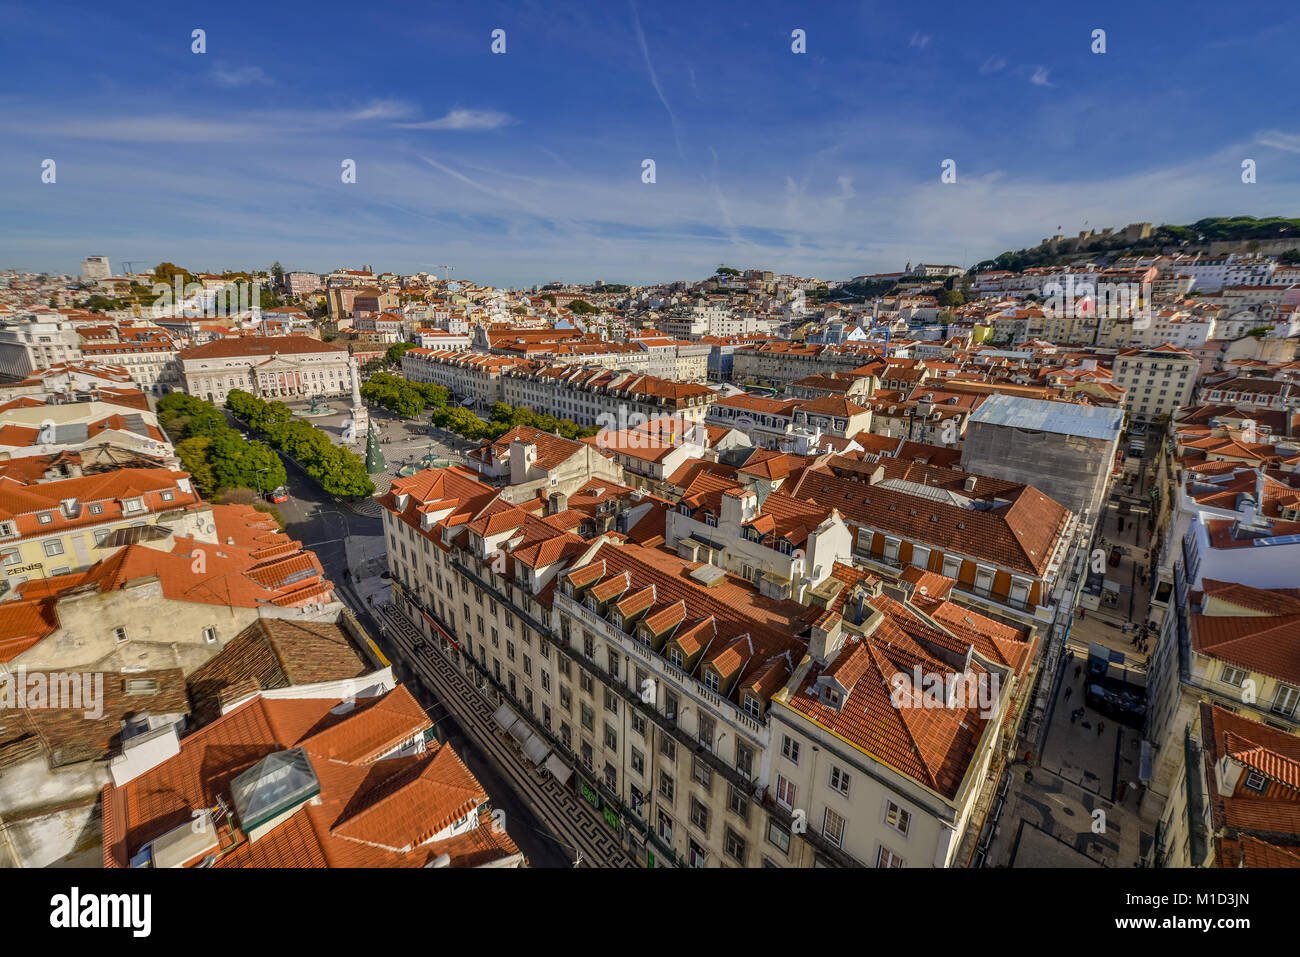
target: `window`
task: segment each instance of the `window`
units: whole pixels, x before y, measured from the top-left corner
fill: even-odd
[[[64,547],[61,540],[56,539],[44,542],[44,552],[47,557],[53,557],[64,553]]]
[[[712,752],[716,728],[716,721],[711,717],[701,713],[698,718],[698,724],[697,733],[699,741]]]
[[[114,629],[114,636],[117,643],[125,643],[128,639],[127,630],[123,627],[118,627]]]
[[[638,774],[644,776],[645,766],[645,757],[643,753],[636,748],[632,746],[630,757],[630,764],[633,770]]]
[[[692,776],[695,781],[702,786],[706,793],[711,793],[711,789],[713,773],[711,768],[705,763],[698,758],[693,758],[692,765]]]
[[[567,749],[571,750],[571,729],[569,725],[562,722],[560,726],[560,736],[563,746]]]
[[[88,506],[89,515],[100,515],[103,511],[103,506],[99,503],[93,503]]]
[[[697,828],[706,836],[708,835],[709,825],[709,812],[707,807],[697,799],[693,795],[690,799],[690,819],[692,824]]]
[[[767,840],[784,852],[788,854],[790,846],[791,834],[790,830],[774,818],[769,818],[767,833]]]
[[[541,686],[544,691],[550,691],[550,674],[544,668],[540,673]]]
[[[571,712],[571,691],[567,686],[561,685],[559,698],[561,707],[567,712]]]
[[[1241,687],[1246,679],[1246,672],[1240,669],[1225,665],[1221,675],[1221,681],[1234,687]]]
[[[746,794],[732,785],[728,785],[727,807],[730,812],[735,814],[743,821],[748,821],[749,811],[749,802]]]
[[[604,729],[604,741],[606,748],[617,752],[618,741],[617,740],[617,732],[613,726],[605,722]]]
[[[38,513],[38,522],[41,524],[50,524],[53,520],[52,514],[48,512]]]
[[[796,765],[799,763],[799,742],[787,735],[783,735],[782,750],[782,755],[792,763]]]
[[[509,661],[515,661],[515,647],[513,642],[507,641],[506,645],[507,651],[507,657]],[[479,621],[482,622],[482,618],[480,617]]]
[[[830,776],[830,783],[831,789],[845,796],[849,795],[850,778],[850,774],[837,766],[832,765]]]
[[[900,858],[887,848],[882,845],[878,854],[877,867],[886,868],[902,868],[903,862]]]
[[[584,632],[583,639],[583,647],[584,655],[589,659],[594,659],[595,655],[594,638],[588,633]]]
[[[676,742],[666,734],[662,734],[659,739],[660,745],[660,753],[671,761],[675,763],[676,755]]]
[[[706,670],[704,674],[704,683],[710,690],[716,693],[719,691],[719,681],[718,674],[712,670]]]
[[[666,772],[661,770],[659,782],[659,793],[669,804],[673,803],[675,792],[675,782],[673,777]]]
[[[594,729],[594,711],[584,703],[580,707],[581,723],[584,728],[590,731]]]
[[[839,848],[842,844],[845,823],[843,818],[830,808],[825,808],[822,832],[824,838],[833,846]]]
[[[580,686],[583,691],[589,695],[594,694],[594,681],[592,676],[584,670],[580,670]]]
[[[683,665],[683,655],[679,648],[674,647],[669,650],[668,658],[671,664],[675,667],[680,669]]]
[[[737,769],[744,777],[748,778],[752,777],[753,771],[752,771],[755,752],[752,746],[742,741],[736,741],[735,765]]]
[[[1300,689],[1285,685],[1279,685],[1275,693],[1271,710],[1275,713],[1289,716],[1295,712],[1297,704],[1300,699]]]
[[[675,721],[679,713],[679,699],[675,692],[665,690],[665,705],[664,712],[667,719],[671,721]]]
[[[778,775],[777,796],[777,801],[787,808],[793,810],[796,805],[796,800],[797,790],[796,785],[782,775]]]
[[[203,629],[203,636],[205,643],[215,643],[218,638],[218,633],[215,627],[210,626]]]
[[[727,855],[743,866],[746,858],[746,843],[744,839],[730,828],[726,826],[725,830],[724,849]]]
[[[1247,776],[1245,782],[1245,787],[1263,795],[1267,788],[1267,779],[1264,774],[1256,770],[1251,770]]]
[[[0,551],[0,556],[3,556],[3,565],[12,565],[19,564],[21,560],[20,551],[16,548],[11,548]]]
[[[604,706],[606,710],[614,714],[618,714],[618,699],[616,693],[611,689],[606,688],[604,692]]]
[[[590,771],[593,766],[593,750],[590,743],[584,741],[581,745],[581,759],[584,766]]]
[[[906,836],[910,828],[911,814],[892,801],[886,801],[885,823],[899,832]]]
[[[744,710],[751,716],[757,718],[761,716],[761,704],[758,698],[753,695],[746,695],[744,699]]]
[[[646,730],[647,726],[645,717],[639,713],[633,712],[631,715],[631,723],[633,731],[639,735],[644,740],[646,736]]]
[[[673,824],[671,818],[668,817],[664,811],[660,810],[658,814],[658,820],[657,831],[660,838],[667,843],[671,843]]]
[[[693,840],[689,840],[689,863],[691,868],[702,868],[705,866],[706,852]]]
[[[945,556],[943,564],[943,576],[955,579],[959,577],[961,565],[961,559],[957,557],[951,557]]]

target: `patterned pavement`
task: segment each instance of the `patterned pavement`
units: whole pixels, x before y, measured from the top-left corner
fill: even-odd
[[[375,607],[392,641],[402,649],[407,666],[432,690],[443,705],[454,714],[460,726],[546,826],[556,840],[572,852],[575,848],[582,854],[580,867],[639,867],[638,863],[623,849],[603,818],[545,771],[533,765],[518,748],[513,739],[497,726],[493,718],[495,707],[451,661],[404,616],[391,601]],[[422,653],[417,650],[417,642],[425,647]]]

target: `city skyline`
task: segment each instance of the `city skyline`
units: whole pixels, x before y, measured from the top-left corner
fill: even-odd
[[[21,88],[5,93],[3,170],[8,227],[0,241],[0,266],[74,273],[84,255],[212,268],[270,264],[319,272],[366,263],[408,274],[452,262],[458,276],[501,287],[602,280],[637,285],[699,276],[724,263],[836,279],[899,268],[907,260],[971,264],[1051,235],[1138,221],[1181,223],[1224,213],[1286,214],[1300,180],[1300,135],[1272,105],[1268,90],[1285,89],[1285,51],[1297,16],[1284,10],[1249,24],[1224,23],[1208,38],[1197,21],[1103,3],[1083,15],[995,6],[952,13],[926,26],[868,4],[814,12],[773,4],[696,8],[627,3],[601,10],[487,5],[470,13],[411,8],[395,16],[350,9],[356,40],[332,57],[337,22],[320,12],[259,26],[260,8],[234,5],[196,15],[170,11],[129,16],[80,6],[77,32],[30,11],[8,10]],[[79,67],[74,75],[43,54],[54,41]],[[1241,182],[1244,159],[1257,162],[1256,182]],[[956,183],[940,182],[946,159],[956,161]],[[1095,29],[1106,30],[1106,53],[1092,53]],[[356,163],[356,183],[341,182],[342,162]],[[56,182],[41,182],[45,159],[56,161]],[[191,53],[193,30],[203,30],[205,53]],[[655,161],[655,183],[642,182],[644,159]],[[494,30],[504,30],[505,53],[492,53]],[[807,53],[793,53],[795,30],[803,31]]]

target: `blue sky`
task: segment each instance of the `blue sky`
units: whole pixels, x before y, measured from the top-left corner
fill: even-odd
[[[1297,4],[1253,4],[1239,15],[1219,4],[1091,3],[1076,12],[1056,3],[860,4],[609,2],[547,3],[226,3],[183,10],[157,3],[0,5],[0,265],[71,272],[89,254],[208,270],[282,264],[317,271],[364,264],[405,272],[452,263],[456,276],[501,285],[594,280],[637,283],[698,278],[722,263],[837,278],[899,268],[908,260],[968,264],[1054,233],[1142,220],[1183,223],[1211,215],[1300,215],[1300,115],[1294,107]],[[957,183],[940,183],[941,162],[956,161]],[[1257,162],[1257,183],[1241,183],[1241,161]],[[492,30],[506,30],[506,54],[491,53]],[[1106,54],[1089,51],[1095,28],[1106,30]],[[41,183],[41,161],[57,163],[57,183]],[[206,30],[206,54],[190,52],[195,28]],[[357,163],[356,183],[340,182],[344,159]],[[794,29],[806,31],[806,54],[791,52]],[[642,183],[642,161],[655,160],[656,183]]]

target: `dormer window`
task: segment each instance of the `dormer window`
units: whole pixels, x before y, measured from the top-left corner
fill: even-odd
[[[670,662],[674,667],[681,668],[683,664],[683,656],[681,650],[678,648],[674,647],[669,650],[668,657]]]
[[[706,670],[704,676],[704,683],[712,692],[718,692],[719,688],[719,675],[714,671],[710,670]]]
[[[704,516],[705,524],[710,527],[717,527],[717,518],[715,514],[711,512],[706,512]]]
[[[572,597],[573,593],[573,587],[572,582],[566,579],[561,586],[563,594],[568,597]]]
[[[778,547],[781,554],[786,555],[792,555],[793,547],[789,541],[782,539],[779,543]]]
[[[610,620],[614,627],[620,630],[623,630],[623,617],[619,612],[614,612],[611,616]]]
[[[758,698],[750,693],[744,696],[744,709],[751,717],[758,718],[761,714],[761,704]]]
[[[598,611],[598,601],[594,595],[588,594],[584,602],[585,606],[592,611]]]
[[[124,500],[123,505],[124,512],[129,514],[141,511],[145,508],[143,500],[138,498]]]
[[[43,512],[38,514],[38,522],[43,525],[53,523],[53,515],[49,512]]]
[[[653,642],[653,633],[649,627],[644,627],[640,629],[639,636],[642,643],[647,646],[651,646]]]

